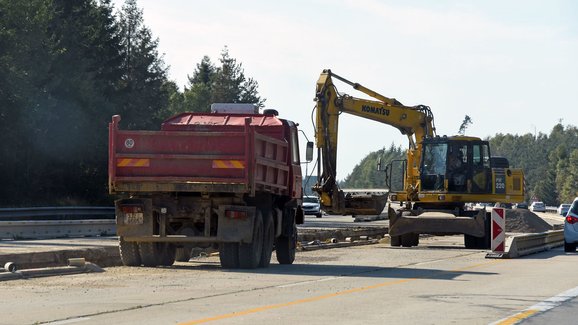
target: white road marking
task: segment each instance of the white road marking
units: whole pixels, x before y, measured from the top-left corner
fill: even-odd
[[[47,325],[55,325],[70,324],[85,321],[92,319],[88,317],[78,317],[80,318],[76,318],[58,321],[46,323],[42,323],[42,324]]]
[[[287,288],[292,287],[309,284],[313,283],[329,281],[337,279],[344,278],[340,276],[341,277],[332,277],[324,278],[316,280],[307,281],[299,282],[285,285],[275,286],[278,288]]]
[[[565,302],[578,297],[578,286],[545,300],[530,307],[522,311],[503,319],[502,319],[490,324],[492,325],[515,324],[521,321],[537,314],[545,312],[559,306]]]

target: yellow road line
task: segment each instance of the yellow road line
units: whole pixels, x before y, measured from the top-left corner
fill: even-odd
[[[285,303],[276,304],[254,308],[241,311],[206,318],[180,323],[178,325],[190,325],[199,324],[242,316],[261,312],[269,310],[282,308],[312,302],[323,300],[349,294],[356,293],[398,284],[406,283],[411,281],[418,280],[418,278],[410,278],[404,279],[384,282],[369,286],[355,288],[347,290],[319,296],[301,299]],[[481,263],[459,269],[447,271],[445,272],[459,272],[460,270],[464,270],[495,264],[504,260],[494,260],[490,262]],[[425,278],[435,277],[435,275],[430,276]]]
[[[270,305],[227,314],[196,320],[188,322],[180,323],[180,325],[190,325],[199,324],[247,315],[269,310],[282,308],[300,304],[318,301],[334,297],[368,290],[386,286],[398,284],[414,280],[418,280],[412,278],[386,282],[375,285],[365,287],[361,287],[325,295],[302,299],[297,300],[285,303]]]
[[[540,311],[538,310],[525,310],[527,311],[521,312],[505,319],[497,323],[494,324],[498,325],[512,325],[517,323],[522,320],[526,319],[534,315]]]

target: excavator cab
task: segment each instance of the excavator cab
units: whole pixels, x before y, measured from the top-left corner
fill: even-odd
[[[461,137],[437,137],[425,139],[422,144],[422,159],[420,169],[420,191],[425,192],[458,193],[491,193],[491,161],[488,141],[483,141],[478,138]]]

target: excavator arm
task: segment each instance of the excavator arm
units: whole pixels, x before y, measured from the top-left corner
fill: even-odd
[[[318,166],[318,182],[313,189],[320,195],[322,204],[327,211],[335,213],[345,213],[362,214],[368,212],[374,215],[374,211],[366,211],[351,209],[343,192],[339,189],[336,179],[338,132],[339,117],[341,113],[347,113],[396,127],[403,134],[407,136],[409,141],[408,162],[408,171],[406,184],[416,184],[415,180],[419,175],[418,171],[421,151],[421,141],[425,138],[435,136],[435,131],[432,114],[429,107],[423,105],[413,106],[406,106],[395,99],[386,97],[359,84],[350,81],[333,73],[329,70],[324,70],[317,83],[316,92],[316,142],[321,162]],[[376,100],[362,99],[339,93],[333,81],[334,79],[338,80],[371,97]],[[406,189],[411,192],[416,189]]]

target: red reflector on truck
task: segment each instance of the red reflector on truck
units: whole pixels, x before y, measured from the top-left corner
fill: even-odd
[[[144,223],[144,215],[143,211],[144,211],[143,207],[139,205],[128,205],[124,206],[121,206],[120,209],[122,211],[123,215],[124,224],[127,225],[139,225]]]
[[[143,209],[142,206],[121,206],[121,211],[126,214],[127,213],[143,213]]]
[[[225,216],[230,219],[245,219],[247,218],[247,214],[245,211],[227,210],[225,212]]]

